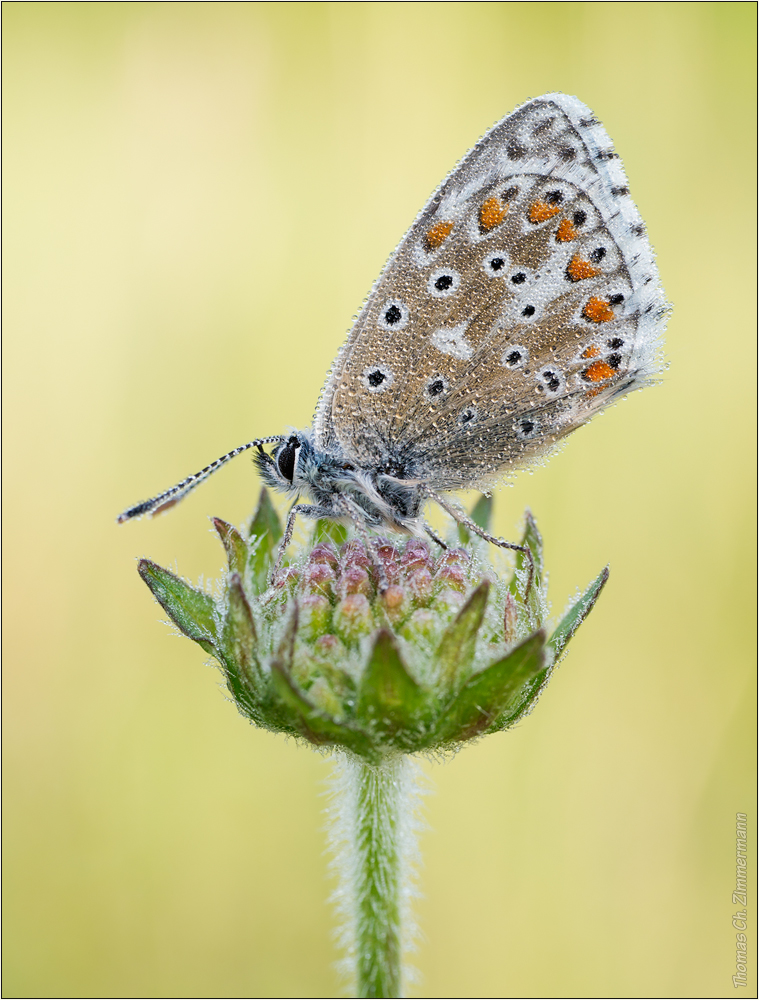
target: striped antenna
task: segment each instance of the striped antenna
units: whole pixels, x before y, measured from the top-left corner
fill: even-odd
[[[118,516],[117,523],[122,523],[147,514],[153,515],[164,511],[177,503],[196,487],[226,463],[240,454],[252,448],[257,447],[261,450],[263,444],[278,443],[283,440],[282,435],[278,435],[254,440],[235,449],[214,461],[197,473],[190,476],[161,494],[130,507]]]

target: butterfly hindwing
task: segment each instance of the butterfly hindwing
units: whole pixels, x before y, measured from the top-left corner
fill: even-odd
[[[315,424],[316,444],[328,451],[335,448],[362,467],[385,470],[402,478],[422,480],[439,489],[482,485],[531,460],[621,394],[644,384],[658,370],[657,351],[666,304],[641,220],[629,196],[626,179],[606,133],[582,103],[564,95],[548,95],[526,104],[495,126],[456,167],[423,209],[379,277],[333,368],[318,409]]]

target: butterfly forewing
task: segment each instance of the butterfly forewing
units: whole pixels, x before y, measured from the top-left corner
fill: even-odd
[[[606,133],[581,102],[563,95],[549,95],[526,104],[493,128],[460,163],[429,201],[389,261],[367,301],[330,376],[315,419],[316,444],[327,450],[337,449],[359,465],[443,489],[484,484],[537,456],[620,394],[642,385],[658,370],[657,349],[666,304],[640,218],[629,196],[626,179]]]

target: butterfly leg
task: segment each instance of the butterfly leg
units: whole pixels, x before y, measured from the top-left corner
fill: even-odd
[[[499,547],[522,552],[525,556],[529,565],[527,583],[525,589],[525,597],[529,594],[534,580],[535,570],[533,555],[529,547],[509,542],[487,533],[466,515],[462,512],[458,511],[438,494],[431,490],[427,490],[426,495],[435,502],[458,523],[474,534]]]
[[[292,537],[296,518],[299,514],[303,516],[315,519],[334,516],[334,510],[306,504],[295,504],[290,511],[283,536],[278,548],[277,558],[271,573],[269,583],[273,585],[284,559],[285,553]]]
[[[378,576],[378,590],[383,595],[390,585],[385,568],[378,557],[367,529],[361,510],[347,497],[341,496],[340,501],[341,505],[353,523],[364,544]]]
[[[433,530],[426,522],[423,526],[425,532],[442,550],[446,551],[448,550],[448,546]]]

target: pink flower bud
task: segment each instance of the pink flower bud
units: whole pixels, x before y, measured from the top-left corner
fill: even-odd
[[[350,594],[337,604],[334,614],[334,627],[338,635],[347,643],[354,643],[362,636],[370,632],[373,627],[373,618],[369,601],[364,594]]]
[[[336,574],[332,567],[326,563],[308,564],[303,573],[303,589],[305,593],[321,593],[329,597],[333,597],[335,588]]]
[[[314,546],[309,555],[309,564],[329,564],[333,569],[337,569],[338,563],[337,553],[332,545],[328,543],[321,543]]]

